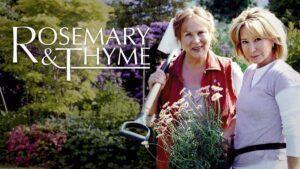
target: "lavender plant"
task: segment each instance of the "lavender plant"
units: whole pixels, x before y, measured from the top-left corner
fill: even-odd
[[[135,98],[138,102],[142,103],[143,89],[143,81],[148,75],[151,71],[147,70],[146,69],[144,73],[143,70],[133,69],[124,69],[120,70],[107,70],[103,71],[98,75],[97,79],[100,86],[104,87],[103,85],[106,80],[113,81],[117,86],[121,86],[125,88],[129,92],[129,96]],[[168,22],[154,22],[149,25],[138,25],[131,28],[135,29],[139,28],[142,32],[146,32],[148,28],[149,30],[146,36],[146,44],[143,44],[151,49],[146,51],[150,56],[146,62],[151,64],[153,71],[156,64],[157,66],[161,59],[156,53],[156,49],[159,42],[168,25]],[[115,47],[115,50],[121,49],[126,56],[130,56],[131,53],[134,48],[136,48],[138,52],[142,46],[142,42],[140,37],[137,32],[131,36],[136,45],[129,42],[125,45],[120,45],[115,41],[110,41],[105,47],[108,53],[111,53]],[[131,62],[127,63],[122,62],[118,67],[124,67],[141,66]],[[111,57],[111,63],[117,63],[118,55],[118,51],[115,51]],[[121,42],[124,38],[124,32],[120,31],[121,30],[116,30]],[[140,60],[140,54],[141,53],[137,52],[138,63],[140,63],[139,58]],[[101,57],[102,62],[106,63],[106,57]],[[106,34],[109,35],[110,31],[107,31]]]

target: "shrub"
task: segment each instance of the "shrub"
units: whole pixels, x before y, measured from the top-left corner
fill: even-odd
[[[11,129],[18,125],[23,124],[29,124],[29,119],[27,115],[27,114],[22,113],[18,112],[0,112],[0,160],[1,162],[5,160],[6,150],[6,142],[8,138],[8,132],[12,130]]]
[[[125,139],[118,134],[119,128],[124,121],[133,120],[139,110],[138,104],[128,97],[122,89],[107,81],[102,87],[95,92],[95,100],[83,100],[76,106],[80,109],[74,113],[64,116],[53,116],[49,119],[43,120],[36,126],[38,131],[32,130],[32,127],[22,126],[16,127],[9,135],[9,140],[3,139],[8,144],[15,144],[13,147],[20,145],[18,151],[11,150],[7,151],[7,158],[9,162],[24,166],[35,165],[40,165],[52,168],[142,168],[154,168],[155,161],[146,150],[143,146],[134,142]],[[45,134],[49,129],[53,133],[65,133],[66,139],[64,143],[60,146],[61,151],[55,151],[52,143],[48,140],[43,144],[38,145],[33,143]],[[32,135],[31,147],[36,148],[36,151],[21,146],[25,144],[24,142]],[[17,124],[28,124],[29,120],[23,122],[15,120]],[[10,126],[15,127],[15,122],[7,120]],[[20,138],[17,142],[13,142],[12,136]],[[27,116],[15,113],[21,117]],[[45,156],[43,151],[48,151]],[[34,159],[38,153],[38,158]],[[21,157],[16,159],[17,155]]]
[[[59,155],[59,159],[55,167],[62,168],[129,168],[153,168],[154,162],[154,158],[151,163],[151,158],[147,152],[143,147],[132,142],[127,141],[122,138],[118,135],[118,130],[117,128],[109,130],[107,129],[101,129],[97,128],[95,123],[95,119],[91,118],[85,118],[77,116],[72,116],[64,119],[52,118],[47,121],[46,124],[55,128],[64,128],[68,133],[67,140],[63,146],[61,151]]]
[[[157,47],[168,25],[168,22],[153,22],[149,25],[137,25],[131,28],[135,29],[139,28],[142,32],[146,32],[148,28],[149,30],[146,36],[146,44],[142,44],[140,36],[137,32],[131,37],[136,44],[136,46],[129,42],[127,42],[127,45],[120,45],[115,41],[110,41],[105,47],[109,54],[116,49],[117,51],[121,46],[122,52],[123,50],[127,57],[131,54],[133,49],[135,48],[139,51],[141,47],[145,45],[151,49],[146,50],[146,54],[148,54],[150,58],[146,58],[146,63],[149,63],[153,67],[151,71],[145,70],[131,69],[102,71],[99,75],[97,80],[99,84],[103,84],[104,80],[113,80],[117,85],[122,86],[128,91],[129,96],[135,98],[141,105],[143,97],[143,81],[145,81],[145,77],[151,73],[156,70],[156,66],[161,63],[158,61],[162,59],[156,52]],[[118,58],[119,56],[118,52],[114,52],[111,57],[112,63],[117,63]],[[135,65],[132,60],[128,64],[123,61],[117,66],[127,66],[129,67]],[[120,39],[124,39],[124,34],[121,30],[117,30],[118,35]],[[137,59],[140,60],[140,53],[138,51],[137,56],[138,54]],[[101,58],[106,59],[103,53]],[[111,32],[107,32],[108,34]],[[140,63],[140,61],[137,62]]]
[[[134,102],[133,99],[128,97],[126,92],[121,88],[115,85],[110,82],[106,81],[104,85],[100,89],[100,86],[95,92],[95,98],[92,100],[83,100],[76,106],[80,108],[78,115],[88,119],[90,118],[94,119],[93,122],[95,122],[97,127],[103,129],[117,129],[123,122],[127,120],[134,119],[139,111],[139,107],[138,103]],[[74,114],[76,117],[76,113],[71,113]]]
[[[6,158],[7,162],[14,164],[23,166],[27,166],[40,165],[44,167],[51,167],[56,159],[59,151],[61,151],[63,143],[66,141],[66,134],[62,132],[54,130],[54,128],[50,128],[46,126],[43,126],[34,124],[29,127],[24,125],[20,125],[15,128],[9,133],[9,137],[7,143],[7,151]]]
[[[134,142],[125,139],[118,134],[119,128],[124,121],[133,120],[138,112],[139,105],[128,97],[122,89],[107,81],[102,87],[102,89],[96,90],[94,101],[86,100],[82,100],[81,105],[77,105],[80,109],[78,114],[73,113],[64,117],[65,118],[52,117],[46,120],[43,124],[51,128],[57,129],[66,133],[67,137],[66,141],[63,146],[61,151],[57,155],[58,159],[53,166],[57,168],[129,168],[153,168],[155,161],[145,149],[145,148]]]
[[[297,71],[300,72],[300,59],[299,55],[300,49],[300,40],[299,42],[300,35],[300,31],[299,29],[294,27],[294,23],[290,22],[289,24],[288,35],[289,45],[288,50],[289,52],[287,62],[289,64]],[[300,22],[299,20],[299,24],[300,26]]]
[[[52,1],[18,0],[17,2],[13,0],[0,1],[0,11],[1,15],[0,20],[0,35],[1,33],[0,50],[0,81],[4,81],[4,92],[17,99],[7,103],[8,108],[13,106],[17,110],[21,109],[32,113],[32,118],[43,118],[50,115],[63,115],[66,113],[73,113],[77,103],[84,99],[93,99],[95,90],[92,85],[96,76],[99,72],[95,70],[88,70],[72,71],[72,76],[71,81],[67,81],[65,71],[51,64],[47,66],[42,63],[43,57],[45,56],[44,49],[50,47],[52,50],[58,47],[62,47],[59,43],[60,36],[51,46],[44,45],[36,39],[26,46],[36,59],[38,63],[33,64],[25,52],[18,51],[18,65],[12,62],[12,56],[13,48],[12,44],[13,38],[13,26],[26,25],[37,31],[45,27],[50,27],[57,30],[61,27],[84,27],[92,30],[104,27],[108,18],[108,14],[112,9],[99,0],[79,1],[66,1],[56,0]],[[72,54],[72,64],[80,65],[84,63],[82,55],[84,53],[76,52]],[[57,52],[56,57],[55,64],[63,66],[66,62],[65,52]],[[20,31],[18,37],[19,42],[25,40],[32,35],[25,31]],[[55,36],[55,34],[48,34],[42,38],[47,41]],[[72,46],[71,42],[62,46],[69,49]],[[7,10],[3,11],[2,7],[7,7]],[[94,63],[90,62],[89,66]],[[17,87],[10,87],[17,85]]]
[[[247,65],[245,61],[242,57],[236,56],[236,55],[233,50],[233,46],[231,42],[230,43],[229,33],[225,33],[228,32],[229,32],[229,25],[223,22],[218,22],[217,27],[217,41],[213,43],[212,50],[218,55],[231,58],[235,62],[240,66],[242,71],[244,71],[247,67]]]

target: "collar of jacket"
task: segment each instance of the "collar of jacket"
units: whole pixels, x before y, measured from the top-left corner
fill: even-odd
[[[186,54],[184,50],[171,64],[169,68],[168,74],[169,73],[173,76],[177,76],[180,81],[183,81],[182,72],[183,66],[183,62]],[[219,62],[217,58],[217,56],[218,55],[214,54],[210,49],[209,52],[208,52],[205,64],[205,72],[214,70],[221,71],[221,67]]]

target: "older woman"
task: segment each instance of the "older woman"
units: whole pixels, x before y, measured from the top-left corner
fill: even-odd
[[[300,93],[300,77],[299,73],[293,70],[284,60],[287,56],[287,46],[286,42],[287,38],[283,24],[275,15],[266,10],[258,8],[251,8],[243,12],[234,20],[230,31],[231,39],[234,45],[237,55],[244,57],[251,64],[245,72],[242,87],[238,98],[237,105],[236,127],[234,144],[235,152],[235,159],[233,165],[233,169],[300,169],[300,111],[299,107]]]
[[[238,65],[234,63],[228,58],[220,57],[213,53],[210,49],[214,36],[215,27],[214,26],[213,16],[207,11],[199,7],[193,7],[177,13],[174,22],[174,30],[176,38],[180,41],[181,47],[183,51],[172,63],[169,68],[167,74],[160,70],[158,70],[149,77],[149,84],[150,88],[154,83],[161,83],[162,85],[159,98],[155,102],[153,107],[149,114],[152,115],[156,113],[159,108],[167,102],[173,103],[183,97],[180,95],[180,91],[184,88],[190,91],[194,96],[196,91],[203,86],[212,85],[221,86],[224,90],[220,93],[224,96],[220,100],[222,112],[222,126],[225,130],[225,136],[230,136],[232,133],[226,131],[231,131],[230,128],[234,123],[236,97],[239,91],[243,74]],[[169,158],[169,154],[164,151],[162,140],[158,139],[157,154],[157,168],[161,169],[168,168]],[[198,102],[204,109],[205,105],[202,97]]]

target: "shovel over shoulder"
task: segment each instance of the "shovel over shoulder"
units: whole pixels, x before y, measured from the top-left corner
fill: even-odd
[[[158,96],[159,90],[160,92],[161,84],[159,83],[155,83],[152,88],[147,97],[145,104],[143,105],[141,113],[139,115],[136,120],[132,121],[128,121],[123,123],[120,130],[120,135],[125,137],[139,142],[148,141],[149,138],[151,134],[151,131],[149,127],[147,127],[147,119],[146,119],[149,114],[149,112],[152,107],[155,100]],[[161,67],[161,71],[162,69],[165,73],[166,72],[170,63],[171,62],[173,57],[178,55],[180,52],[180,48],[176,39],[173,28],[173,19],[172,19],[169,24],[158,47],[158,50],[169,55],[167,59]],[[138,134],[141,133],[143,134]]]

